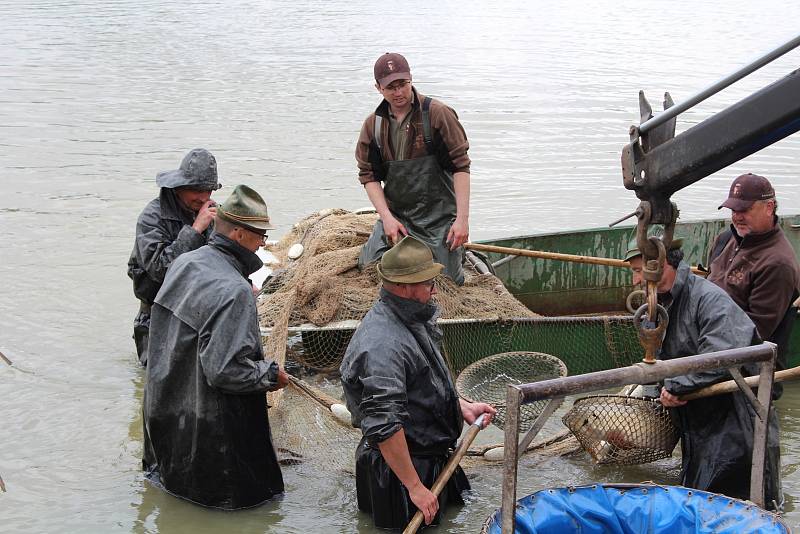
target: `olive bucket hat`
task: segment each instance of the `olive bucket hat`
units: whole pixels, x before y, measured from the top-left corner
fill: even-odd
[[[635,237],[628,243],[628,249],[624,258],[624,261],[629,261],[634,258],[641,255],[637,242]],[[681,248],[683,243],[683,238],[673,238],[673,239],[670,245],[669,250],[675,250]]]
[[[237,185],[225,202],[217,207],[217,217],[231,223],[251,230],[258,233],[263,234],[267,230],[274,228],[270,222],[266,203],[256,191],[245,185]]]
[[[200,148],[191,150],[183,159],[179,169],[159,173],[156,178],[157,185],[160,187],[174,189],[180,187],[186,187],[198,190],[214,191],[222,187],[218,180],[216,159],[208,150]]]
[[[411,284],[424,282],[432,279],[443,271],[444,265],[434,262],[432,252],[428,246],[413,236],[408,235],[383,255],[376,269],[382,279],[389,282]]]

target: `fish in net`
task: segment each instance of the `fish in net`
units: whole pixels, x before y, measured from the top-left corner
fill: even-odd
[[[570,410],[561,419],[580,443],[583,449],[589,453],[597,464],[633,465],[647,463],[664,458],[670,457],[680,437],[668,411],[655,398],[618,395],[595,395],[577,399]]]

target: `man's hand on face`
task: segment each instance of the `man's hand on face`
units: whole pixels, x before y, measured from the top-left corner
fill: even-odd
[[[679,399],[681,398],[670,393],[663,387],[660,394],[660,401],[662,405],[669,408],[673,408],[683,406],[688,402]]]
[[[457,217],[450,229],[448,233],[447,241],[450,245],[450,250],[453,251],[468,241],[469,237],[469,226],[467,221]]]
[[[208,200],[203,205],[196,215],[195,220],[192,226],[198,233],[204,232],[209,226],[216,216],[217,209],[216,206],[216,202],[212,200]]]
[[[408,233],[404,226],[395,218],[390,215],[382,219],[385,234],[393,245],[400,241],[404,236],[408,235]]]

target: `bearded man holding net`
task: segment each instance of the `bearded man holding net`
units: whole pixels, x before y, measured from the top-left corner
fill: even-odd
[[[383,282],[379,298],[364,318],[350,342],[340,368],[346,401],[354,425],[361,428],[363,437],[356,451],[356,483],[359,509],[372,515],[375,526],[382,528],[404,528],[419,508],[427,524],[438,524],[441,510],[448,504],[463,504],[460,493],[470,487],[464,473],[459,467],[437,499],[429,489],[447,461],[465,422],[471,424],[482,414],[487,413],[484,424],[488,424],[496,410],[486,403],[469,403],[458,397],[453,381],[440,349],[442,334],[436,323],[438,311],[431,299],[436,292],[434,279],[444,267],[435,261],[429,247],[412,236],[407,236],[383,255],[377,270]]]

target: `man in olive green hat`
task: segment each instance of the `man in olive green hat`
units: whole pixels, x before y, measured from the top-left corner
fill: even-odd
[[[266,237],[266,230],[272,228],[266,204],[258,193],[241,184],[217,210],[215,229],[205,246],[177,257],[168,271],[152,307],[150,356],[147,368],[144,404],[144,469],[149,480],[174,495],[205,506],[229,510],[257,506],[284,489],[281,473],[271,440],[265,393],[287,386],[288,377],[276,362],[266,359],[262,348],[255,298],[247,277],[264,265],[255,253]]]
[[[134,338],[140,363],[146,366],[148,357],[148,344],[151,306],[169,266],[179,255],[203,246],[210,235],[216,210],[216,203],[210,199],[211,193],[221,187],[218,180],[216,159],[209,151],[201,148],[192,150],[185,156],[179,169],[159,173],[155,180],[160,189],[159,197],[149,202],[137,219],[135,243],[128,262],[128,276],[132,279],[134,294],[140,301],[140,309],[134,321]]]
[[[689,401],[680,400],[682,396],[720,381],[733,379],[726,369],[681,375],[664,381],[659,398],[663,405],[674,410],[674,419],[681,433],[682,463],[680,485],[743,499],[749,498],[751,465],[753,446],[753,421],[755,413],[742,392],[737,392]],[[661,280],[657,284],[658,301],[668,312],[668,324],[657,358],[664,360],[742,347],[761,342],[754,323],[719,286],[692,273],[689,266],[683,259],[682,240],[674,239],[666,254]],[[775,410],[771,410],[769,417],[767,453],[765,472],[765,501],[770,508],[781,502],[779,431]],[[632,268],[634,285],[643,283],[642,256],[634,242],[625,256]]]
[[[347,406],[351,413],[353,425],[361,428],[363,437],[356,451],[356,486],[359,509],[372,515],[375,526],[382,528],[404,528],[418,510],[422,511],[426,525],[439,523],[440,511],[449,503],[463,504],[461,492],[470,487],[462,470],[457,470],[438,499],[429,490],[444,465],[461,432],[463,420],[470,424],[485,412],[488,424],[496,410],[486,403],[469,403],[458,397],[440,346],[442,334],[436,323],[438,309],[431,301],[436,292],[435,277],[442,272],[443,266],[435,262],[428,246],[412,236],[407,236],[383,255],[377,268],[383,283],[379,298],[364,318],[349,344],[340,369]]]

